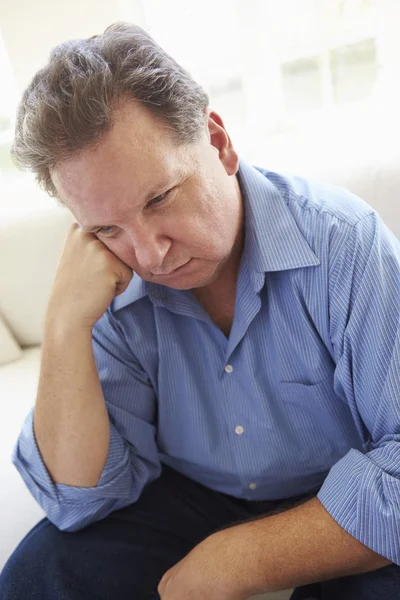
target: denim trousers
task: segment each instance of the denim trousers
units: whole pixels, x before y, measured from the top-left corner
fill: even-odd
[[[250,501],[238,499],[209,489],[164,465],[160,478],[145,487],[138,501],[77,532],[61,532],[46,518],[40,521],[20,543],[9,559],[0,575],[0,600],[149,600],[158,598],[157,586],[164,573],[181,559],[196,545],[213,532],[241,522],[284,510],[307,499],[302,497],[281,501]],[[324,600],[400,600],[400,567],[392,565],[370,573],[333,580],[319,584],[297,588],[292,595],[293,600],[316,598]]]

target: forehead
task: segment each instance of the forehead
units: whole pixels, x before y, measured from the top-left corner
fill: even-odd
[[[115,115],[115,122],[113,127],[96,146],[86,148],[70,160],[60,163],[54,170],[52,177],[60,199],[71,211],[80,224],[86,223],[98,215],[103,220],[112,214],[116,208],[123,210],[125,206],[143,202],[153,188],[165,185],[184,171],[188,158],[188,152],[184,147],[174,144],[170,134],[162,124],[144,107],[135,103],[130,103]]]

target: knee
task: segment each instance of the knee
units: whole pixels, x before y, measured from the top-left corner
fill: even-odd
[[[129,597],[139,600],[156,596],[151,596],[151,590],[155,590],[161,576],[151,552],[148,557],[135,540],[131,540],[131,549],[122,536],[113,530],[110,537],[110,529],[101,522],[77,533],[60,532],[49,520],[44,519],[23,539],[8,561],[0,577],[0,600],[95,600],[112,598],[118,600]],[[127,528],[122,523],[125,534]]]
[[[54,568],[57,558],[62,550],[62,542],[60,538],[64,535],[45,518],[33,528],[21,542],[10,557],[0,575],[0,600],[25,600],[29,597],[33,600],[43,600],[50,597],[57,600],[57,594],[52,594],[52,582],[56,576]]]

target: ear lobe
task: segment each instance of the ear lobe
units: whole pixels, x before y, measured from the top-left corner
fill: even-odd
[[[223,138],[222,144],[221,142],[221,138],[218,134],[214,138],[214,144],[213,141],[213,136],[211,136],[211,147],[218,155],[219,159],[223,165],[228,175],[235,175],[239,168],[239,158],[237,153],[233,147],[229,137],[227,133]]]
[[[234,175],[238,172],[239,166],[239,158],[236,152],[232,147],[224,149],[222,157],[220,152],[220,159],[228,175]]]

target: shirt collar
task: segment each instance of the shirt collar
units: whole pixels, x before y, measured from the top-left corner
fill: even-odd
[[[266,172],[262,172],[241,159],[239,168],[238,177],[244,204],[245,236],[244,256],[250,268],[260,274],[270,271],[278,271],[319,265],[320,262],[306,241],[286,203],[284,195],[267,177]],[[163,305],[168,290],[164,286],[145,281],[135,274],[126,291],[113,300],[111,307],[112,313],[147,296],[157,305]],[[262,285],[263,276],[258,283],[258,287]]]
[[[244,203],[245,219],[245,242],[244,253],[250,266],[256,271],[262,273],[270,271],[278,271],[320,265],[319,261],[301,232],[287,204],[285,196],[290,194],[289,185],[283,194],[267,176],[267,172],[261,172],[241,159],[238,177]]]

